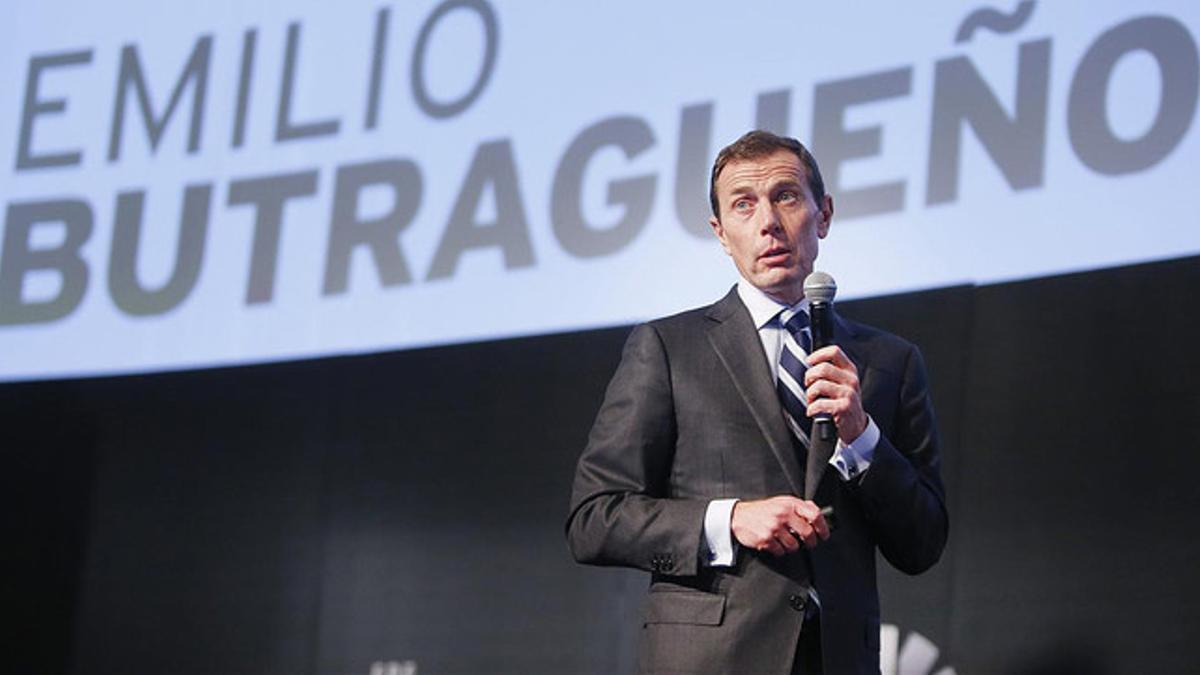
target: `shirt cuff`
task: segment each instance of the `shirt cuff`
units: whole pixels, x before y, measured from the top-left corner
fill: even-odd
[[[835,451],[830,459],[829,463],[837,470],[843,481],[858,479],[868,470],[873,459],[874,451],[881,434],[875,422],[868,415],[868,424],[862,433],[847,445],[839,438]]]
[[[704,524],[704,562],[713,567],[728,567],[734,565],[734,557],[736,552],[731,530],[732,510],[738,499],[719,499],[710,501],[706,509]]]

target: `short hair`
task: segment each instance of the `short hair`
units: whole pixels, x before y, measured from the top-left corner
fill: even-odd
[[[752,130],[721,150],[718,154],[712,168],[709,194],[711,207],[714,217],[720,218],[718,199],[716,193],[717,181],[721,172],[730,161],[754,160],[763,158],[782,150],[793,152],[799,159],[806,172],[808,186],[813,197],[819,204],[823,201],[825,194],[823,179],[815,159],[806,147],[796,139],[779,135],[763,130]]]

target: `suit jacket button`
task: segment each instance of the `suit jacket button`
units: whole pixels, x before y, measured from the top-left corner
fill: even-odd
[[[797,611],[803,611],[806,603],[806,597],[796,594],[789,595],[788,601],[791,608]]]

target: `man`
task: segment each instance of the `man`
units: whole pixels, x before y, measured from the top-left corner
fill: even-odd
[[[639,655],[641,673],[878,673],[879,608],[874,565],[877,548],[897,569],[916,575],[936,563],[944,546],[948,528],[936,430],[922,358],[915,347],[892,335],[836,317],[833,345],[810,353],[803,284],[830,229],[834,206],[811,154],[796,140],[754,130],[721,151],[713,167],[710,189],[713,231],[741,275],[736,287],[716,304],[639,326],[631,333],[577,468],[567,527],[568,545],[579,562],[640,568],[652,574]],[[832,415],[838,439],[810,438],[812,415]],[[831,506],[834,523],[821,512]]]

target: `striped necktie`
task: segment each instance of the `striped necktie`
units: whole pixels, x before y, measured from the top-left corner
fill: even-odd
[[[812,425],[812,421],[806,412],[804,381],[804,374],[807,368],[803,360],[812,349],[808,315],[802,311],[788,309],[781,312],[779,318],[785,329],[777,376],[777,390],[790,428],[804,446],[808,447]]]

